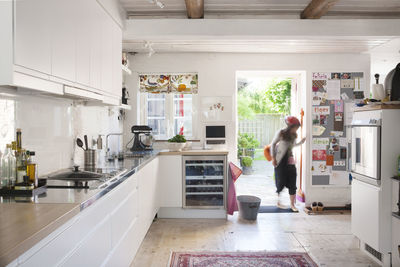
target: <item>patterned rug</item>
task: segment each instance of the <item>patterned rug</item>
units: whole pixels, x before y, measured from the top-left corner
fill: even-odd
[[[310,257],[307,253],[285,252],[172,252],[169,267],[223,267],[227,266],[232,267],[316,267],[318,266]]]

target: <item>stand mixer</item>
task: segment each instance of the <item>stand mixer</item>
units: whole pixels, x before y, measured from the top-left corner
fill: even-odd
[[[132,126],[131,131],[134,135],[134,139],[133,144],[131,149],[130,147],[130,151],[134,152],[141,151],[147,151],[152,150],[153,140],[152,132],[152,128],[148,126],[142,125],[134,125],[136,126]]]

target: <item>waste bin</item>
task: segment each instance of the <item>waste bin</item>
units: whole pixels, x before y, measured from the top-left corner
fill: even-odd
[[[257,197],[248,195],[242,195],[237,197],[238,202],[239,206],[239,216],[244,219],[249,220],[256,220],[260,205],[261,201],[261,199]]]

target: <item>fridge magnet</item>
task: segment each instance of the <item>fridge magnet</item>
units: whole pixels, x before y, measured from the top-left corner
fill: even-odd
[[[313,111],[312,109],[313,114],[325,115],[329,115],[330,113],[330,106],[313,106]]]
[[[343,79],[351,79],[351,73],[341,73],[341,74],[340,78]]]
[[[331,73],[331,79],[335,80],[339,80],[341,75],[340,73]]]
[[[327,80],[329,78],[329,74],[325,72],[316,72],[312,73],[312,79],[315,80]]]
[[[333,166],[334,162],[334,155],[326,155],[326,165],[329,166]]]
[[[318,125],[313,125],[312,132],[313,136],[319,136],[321,135],[325,132],[326,128],[322,126]]]
[[[330,143],[329,138],[313,138],[312,141],[312,148],[317,150],[318,149],[322,150],[326,150]]]
[[[327,83],[326,88],[327,94],[327,98],[333,100],[340,99],[340,80],[328,80]]]
[[[347,148],[343,147],[341,148],[340,149],[340,158],[342,159],[346,159],[347,157]]]
[[[327,157],[326,150],[313,150],[312,153],[312,160],[321,161],[325,161]]]
[[[364,91],[354,91],[353,94],[354,94],[354,98],[357,100],[362,99],[364,99]]]
[[[335,108],[335,112],[343,112],[344,110],[344,105],[342,100],[335,100],[334,102]]]
[[[341,112],[335,112],[335,118],[334,116],[336,122],[337,121],[341,121],[339,122],[343,121],[343,113]]]
[[[345,88],[354,89],[354,80],[352,79],[344,79],[340,80],[340,86],[341,88]]]

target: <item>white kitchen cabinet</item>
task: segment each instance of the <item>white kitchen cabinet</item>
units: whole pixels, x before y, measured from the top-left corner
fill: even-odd
[[[140,235],[143,239],[147,232],[159,208],[158,189],[158,162],[159,162],[157,157],[143,167],[138,173],[139,199],[139,219]]]
[[[102,30],[102,40],[100,45],[102,49],[101,74],[101,89],[107,93],[112,94],[113,90],[112,76],[113,60],[113,42],[112,38],[113,34],[113,21],[106,19],[108,15],[104,12],[101,26]]]
[[[51,49],[52,53],[52,69],[51,74],[56,77],[64,79],[71,82],[75,82],[76,80],[75,66],[76,62],[76,40],[77,18],[79,21],[79,17],[77,16],[78,4],[78,0],[71,0],[67,1],[61,0],[53,0],[48,8],[51,10],[51,39],[52,45]]]
[[[352,206],[351,225],[352,233],[359,238],[365,242],[370,246],[379,251],[380,249],[379,236],[380,232],[379,227],[380,214],[379,210],[380,203],[379,194],[380,188],[376,186],[365,183],[355,179],[353,179],[352,186]],[[367,221],[363,218],[369,218]]]
[[[158,185],[159,188],[160,204],[161,207],[182,207],[182,157],[179,155],[160,155],[159,158],[159,171],[160,175]]]
[[[115,105],[120,105],[122,79],[121,60],[122,32],[120,27],[103,7],[95,0],[82,1],[74,0],[69,1],[61,0],[19,0],[17,1],[0,1],[0,32],[4,40],[0,45],[0,85],[16,86],[57,94],[62,94],[64,85],[100,94],[113,99],[104,103]]]
[[[15,34],[15,64],[26,68],[47,74],[51,74],[51,29],[53,22],[51,21],[52,17],[51,15],[52,11],[49,7],[51,6],[52,0],[19,0],[15,2]],[[3,38],[12,38],[9,36],[3,36]],[[13,1],[6,1],[12,4]]]

